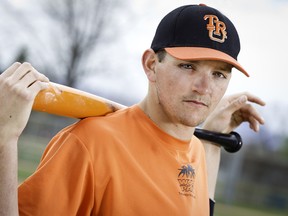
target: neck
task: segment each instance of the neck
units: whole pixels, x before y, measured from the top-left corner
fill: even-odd
[[[165,132],[170,135],[178,139],[185,141],[187,141],[191,139],[193,135],[195,128],[181,124],[181,123],[173,121],[167,117],[167,116],[163,110],[159,105],[154,106],[153,103],[148,100],[150,99],[146,97],[144,100],[139,103],[139,106],[148,117],[160,128]]]

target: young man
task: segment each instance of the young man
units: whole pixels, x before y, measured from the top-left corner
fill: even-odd
[[[0,116],[0,212],[4,215],[18,215],[18,207],[20,215],[163,215],[195,215],[199,216],[213,214],[213,201],[220,157],[220,147],[206,141],[200,142],[193,134],[196,126],[204,122],[203,127],[209,130],[228,133],[245,121],[249,122],[251,128],[256,131],[264,121],[249,101],[257,104],[264,105],[262,100],[248,93],[236,95],[225,98],[219,103],[227,88],[233,66],[248,76],[248,74],[237,61],[237,56],[240,50],[239,38],[235,28],[229,19],[217,10],[203,5],[188,5],[176,9],[165,16],[158,27],[150,49],[144,52],[142,62],[149,84],[147,96],[138,104],[103,117],[87,118],[60,131],[50,142],[35,173],[19,186],[17,198],[17,141],[28,120],[34,98],[40,90],[47,88],[48,79],[37,71],[28,63],[21,64],[15,63],[0,76],[0,98],[2,102]]]

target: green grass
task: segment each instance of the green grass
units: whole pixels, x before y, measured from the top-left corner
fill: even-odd
[[[230,205],[226,205],[222,203],[216,203],[214,213],[215,216],[287,216],[288,214],[287,210],[286,212],[284,212],[279,210],[265,209],[257,209],[249,207],[240,206]]]
[[[20,184],[23,181],[34,172],[38,165],[42,154],[48,142],[48,139],[39,138],[28,136],[22,136],[19,142],[18,155],[19,160],[18,165],[18,180]]]

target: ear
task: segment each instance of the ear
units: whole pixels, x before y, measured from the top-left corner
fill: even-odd
[[[152,49],[149,49],[145,51],[142,56],[142,65],[147,77],[150,82],[154,82],[155,80],[155,68],[157,59],[157,55],[156,54]]]

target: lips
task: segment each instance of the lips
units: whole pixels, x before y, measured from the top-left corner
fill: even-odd
[[[190,100],[185,99],[184,101],[185,103],[189,103],[202,106],[208,107],[208,104],[204,102],[198,100],[192,99],[188,99]]]

